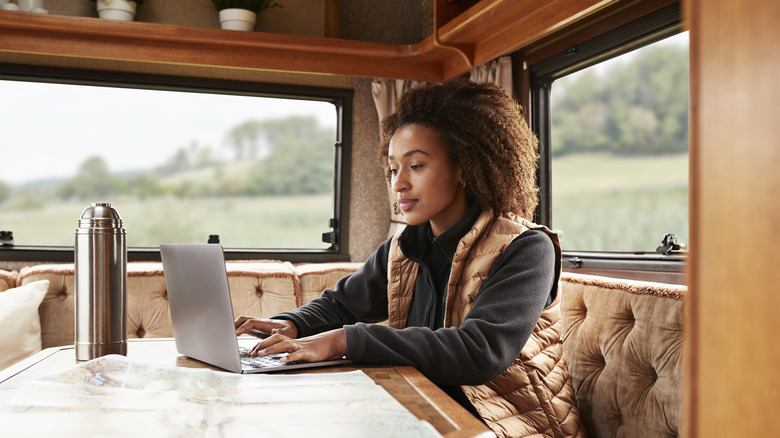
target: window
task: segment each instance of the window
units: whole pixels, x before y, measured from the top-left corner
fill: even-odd
[[[631,252],[654,250],[666,233],[672,233],[687,243],[688,162],[688,49],[687,33],[671,37],[569,75],[555,81],[551,88],[552,225],[563,232],[563,248],[570,250],[614,251]]]
[[[624,256],[671,254],[680,249],[670,244],[688,242],[688,34],[679,32],[679,17],[676,9],[668,8],[659,13],[595,39],[578,45],[531,68],[533,85],[532,103],[536,119],[532,121],[539,134],[543,158],[550,165],[541,167],[542,198],[540,220],[561,233],[564,253],[600,252]],[[668,250],[664,246],[663,241],[670,243]]]
[[[211,235],[217,235],[224,247],[243,251],[274,250],[332,253],[339,252],[341,183],[342,126],[345,108],[350,108],[351,90],[283,89],[274,85],[274,92],[249,84],[223,83],[223,88],[170,86],[138,87],[134,84],[73,81],[32,81],[6,76],[0,82],[3,101],[0,141],[4,146],[4,168],[0,176],[0,229],[13,232],[15,246],[72,247],[76,223],[83,210],[92,202],[111,202],[123,218],[129,248],[156,248],[161,243],[206,243]]]

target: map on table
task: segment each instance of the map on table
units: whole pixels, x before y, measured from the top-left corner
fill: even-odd
[[[313,374],[283,375],[275,374],[245,375],[209,370],[142,364],[118,355],[109,355],[80,364],[57,373],[24,382],[0,410],[0,421],[4,434],[17,432],[26,436],[107,436],[221,437],[241,433],[251,433],[253,437],[272,436],[276,438],[305,436],[358,438],[409,437],[439,437],[438,432],[428,423],[417,418],[362,371]]]

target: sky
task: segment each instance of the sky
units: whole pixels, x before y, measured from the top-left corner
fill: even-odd
[[[0,168],[0,181],[13,185],[44,179],[73,176],[81,163],[95,155],[103,157],[112,172],[145,169],[161,164],[177,150],[192,144],[209,145],[217,150],[224,145],[223,136],[232,127],[250,119],[282,118],[291,115],[314,115],[323,126],[336,126],[336,109],[331,103],[253,97],[129,89],[0,80],[0,153],[3,158]]]

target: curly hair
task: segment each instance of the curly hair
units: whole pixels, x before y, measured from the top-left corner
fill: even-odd
[[[461,169],[461,176],[468,197],[478,200],[483,208],[491,208],[498,214],[512,212],[526,218],[531,219],[538,202],[538,187],[536,183],[536,171],[538,163],[538,140],[525,121],[520,107],[503,89],[492,83],[475,83],[463,78],[457,78],[441,84],[412,89],[403,94],[398,102],[396,112],[385,118],[382,123],[382,136],[378,159],[381,165],[386,169],[390,141],[396,131],[402,126],[416,124],[437,130],[447,150],[448,158]]]

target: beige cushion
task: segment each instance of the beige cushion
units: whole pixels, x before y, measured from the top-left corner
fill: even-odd
[[[41,350],[41,324],[38,311],[40,305],[48,289],[48,281],[43,280],[8,290],[0,293],[0,369],[3,369]]]
[[[127,271],[127,327],[128,338],[161,337],[173,337],[173,333],[170,316],[164,274],[160,263],[129,263]]]
[[[581,417],[589,436],[605,437],[620,436],[633,437],[678,436],[680,432],[681,383],[683,341],[683,299],[687,290],[685,286],[655,283],[564,273],[561,280],[564,354],[574,386]]]
[[[300,283],[302,298],[302,304],[306,304],[313,299],[319,297],[324,289],[333,289],[341,278],[356,272],[364,263],[342,262],[339,263],[321,263],[301,264],[295,266],[295,272]]]
[[[18,284],[24,285],[41,280],[49,280],[49,286],[48,291],[44,298],[39,310],[41,326],[41,334],[42,348],[74,344],[74,275],[73,264],[50,264],[24,267],[19,271]]]
[[[293,265],[288,262],[227,262],[227,269],[234,315],[235,317],[244,316],[268,318],[280,312],[292,310],[300,305],[301,299],[301,289],[295,277]]]
[[[16,278],[18,274],[17,272],[0,269],[0,292],[10,289],[15,287]]]

